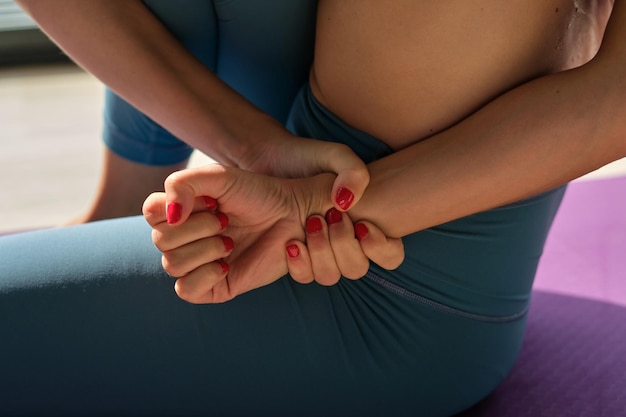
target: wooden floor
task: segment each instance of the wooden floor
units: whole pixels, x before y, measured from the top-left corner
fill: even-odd
[[[101,145],[100,137],[103,90],[101,84],[91,76],[71,64],[54,64],[32,67],[0,68],[0,233],[6,231],[53,226],[63,222],[82,212],[92,197],[100,169]],[[623,160],[585,178],[591,179],[601,176],[626,175],[626,161]],[[193,155],[192,166],[204,163],[209,160],[201,155]]]

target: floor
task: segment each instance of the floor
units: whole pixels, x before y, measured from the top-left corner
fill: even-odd
[[[100,83],[90,75],[71,64],[49,64],[44,66],[0,68],[0,124],[2,131],[0,138],[0,232],[45,227],[59,224],[82,212],[90,200],[99,175],[101,151],[100,133],[103,91]],[[581,179],[588,180],[613,176],[626,175],[626,160],[621,160]],[[191,165],[198,165],[211,160],[204,156],[194,154]]]
[[[0,68],[0,124],[2,131],[0,140],[0,232],[45,227],[60,224],[81,213],[91,200],[100,170],[101,146],[100,136],[103,93],[102,85],[95,78],[71,64],[49,64],[44,66]],[[192,164],[197,165],[211,160],[201,155],[193,155]]]

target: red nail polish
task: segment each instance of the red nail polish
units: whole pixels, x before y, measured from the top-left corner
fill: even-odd
[[[211,209],[216,209],[218,205],[217,200],[213,198],[206,196],[203,197],[203,198],[206,208]]]
[[[311,234],[319,233],[322,229],[323,228],[322,223],[320,218],[314,216],[307,219],[306,224],[306,228],[308,233]]]
[[[234,247],[234,243],[233,239],[227,236],[221,236],[225,249],[227,252],[231,251]]]
[[[215,214],[220,224],[221,230],[223,230],[228,226],[229,222],[229,220],[227,216],[223,213],[220,212]]]
[[[291,258],[295,258],[299,256],[300,252],[299,248],[297,245],[293,244],[288,246],[287,245],[286,251],[287,249],[288,256]]]
[[[348,210],[352,203],[354,199],[354,194],[350,190],[346,188],[340,187],[337,191],[336,198],[336,202],[339,207],[344,210]]]
[[[365,238],[369,232],[366,226],[362,223],[357,223],[354,227],[355,234],[358,240],[361,240]]]
[[[219,261],[216,261],[221,268],[223,273],[225,274],[229,272],[229,264],[222,260],[217,260]]]
[[[166,212],[167,223],[170,224],[174,224],[180,220],[182,216],[182,206],[178,203],[172,202],[167,205]]]
[[[333,224],[338,223],[342,221],[342,213],[335,208],[334,207],[330,209],[327,212],[325,217],[328,224]]]

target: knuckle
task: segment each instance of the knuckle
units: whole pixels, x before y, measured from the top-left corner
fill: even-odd
[[[182,184],[183,180],[183,176],[180,171],[176,171],[167,176],[164,183],[167,186],[175,188],[179,187]]]
[[[364,262],[357,265],[351,266],[348,270],[342,271],[342,275],[349,279],[354,280],[359,279],[366,275],[369,269],[369,262]]]
[[[330,157],[334,157],[342,155],[344,153],[348,152],[352,152],[350,148],[346,145],[342,143],[332,142],[328,142],[328,146],[327,153],[328,151]]]
[[[178,285],[178,281],[175,287],[175,291],[179,298],[189,303],[194,304],[201,304],[202,302],[201,298],[193,291],[188,290],[184,285]]]
[[[392,270],[396,269],[401,265],[404,260],[404,252],[400,253],[392,253],[385,257],[380,264],[378,265],[387,270]]]
[[[290,272],[290,275],[294,281],[295,281],[302,284],[307,284],[313,281],[313,278],[308,275],[309,274],[305,274],[294,272]]]
[[[165,235],[162,230],[159,229],[161,228],[154,228],[151,233],[151,236],[153,243],[157,248],[158,249],[163,252],[163,251],[167,250],[167,239]]]
[[[369,183],[370,177],[369,171],[365,165],[363,165],[363,169],[359,169],[355,171],[354,175],[356,180],[360,182],[365,184]]]
[[[142,205],[142,213],[147,222],[152,225],[156,221],[155,218],[156,215],[155,210],[156,201],[157,197],[157,193],[153,193],[148,196]]]
[[[187,271],[184,270],[179,259],[173,252],[167,252],[162,255],[161,259],[162,267],[167,273],[173,277],[181,277],[187,274]]]
[[[319,277],[316,276],[315,281],[324,286],[332,286],[336,284],[337,284],[341,277],[340,273],[336,272],[338,273],[332,273],[324,274],[323,276]]]

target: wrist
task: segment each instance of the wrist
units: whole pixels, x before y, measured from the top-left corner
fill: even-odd
[[[295,201],[300,218],[304,224],[307,218],[315,214],[324,215],[329,209],[333,207],[333,203],[331,200],[331,191],[337,175],[330,173],[323,173],[310,177],[287,180],[290,184],[291,188],[291,193]]]
[[[277,176],[282,176],[277,174],[280,170],[279,166],[282,164],[280,152],[289,142],[293,140],[294,136],[282,126],[279,122],[267,115],[261,115],[262,119],[250,124],[247,126],[239,126],[241,130],[234,132],[238,139],[238,148],[233,151],[237,154],[232,156],[236,161],[238,167],[245,170],[259,174]]]

